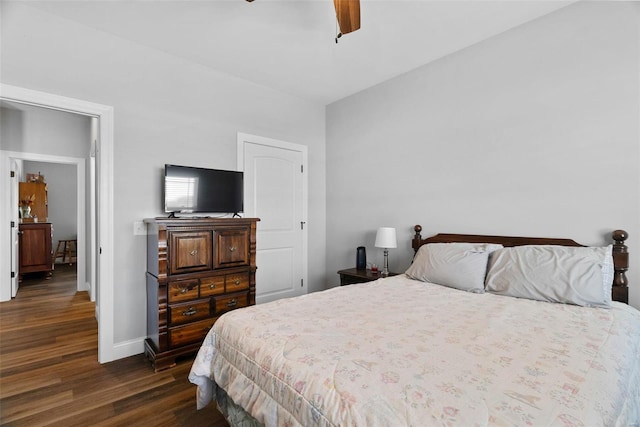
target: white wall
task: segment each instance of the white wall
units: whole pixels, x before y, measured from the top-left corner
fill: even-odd
[[[402,272],[410,264],[413,224],[422,224],[424,237],[441,232],[558,237],[568,237],[589,245],[607,244],[611,230],[622,228],[630,232],[630,303],[640,309],[640,266],[635,263],[640,252],[640,235],[639,4],[634,2],[580,2],[328,106],[327,111],[327,274],[337,284],[337,269],[355,266],[355,247],[365,244],[369,260],[382,263],[382,251],[373,247],[376,227],[391,226],[398,228],[399,249],[390,251],[390,268]]]
[[[114,294],[116,308],[114,339],[115,343],[125,343],[146,337],[146,291],[145,286],[146,250],[145,237],[133,235],[133,222],[144,218],[162,215],[162,167],[167,163],[226,169],[236,169],[236,135],[238,131],[306,145],[309,149],[309,258],[315,261],[309,264],[309,291],[323,289],[325,273],[325,119],[323,107],[203,67],[48,14],[23,3],[1,2],[2,55],[1,74],[3,83],[67,96],[114,107],[115,136],[114,147],[114,237],[115,251]]]
[[[90,119],[85,116],[25,105],[4,102],[0,106],[0,149],[8,151],[85,158],[89,155],[88,143],[90,132]],[[77,234],[77,220],[76,215],[77,195],[76,168],[72,165],[24,161],[23,166],[23,175],[30,173],[42,173],[48,185],[48,221],[54,224],[54,250],[57,239],[72,238]]]
[[[90,133],[90,119],[86,116],[4,101],[0,105],[0,149],[10,151],[43,154],[70,157],[85,158],[89,156],[88,140]]]

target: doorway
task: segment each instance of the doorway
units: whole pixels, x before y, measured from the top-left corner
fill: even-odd
[[[75,177],[71,183],[73,188],[67,190],[76,195],[70,210],[64,210],[64,206],[56,205],[56,197],[51,194],[53,188],[49,188],[48,202],[49,219],[52,219],[52,211],[54,207],[75,218],[75,230],[67,230],[63,227],[57,227],[56,221],[53,221],[53,250],[57,249],[55,241],[69,233],[75,234],[76,238],[75,252],[76,256],[76,290],[81,291],[94,290],[96,285],[94,276],[95,262],[89,262],[89,274],[87,274],[87,235],[86,230],[91,227],[95,227],[95,219],[90,216],[87,224],[86,212],[94,211],[87,204],[86,199],[92,200],[85,193],[87,177],[85,173],[87,159],[71,157],[55,156],[40,154],[4,151],[2,156],[8,156],[10,164],[22,163],[22,173],[12,177],[11,206],[17,206],[18,202],[16,198],[18,182],[24,178],[24,174],[30,172],[34,166],[40,166],[47,165],[49,170],[55,170],[55,164],[59,166],[58,170],[67,166],[73,169]],[[12,270],[11,297],[15,298],[19,285],[18,280],[17,255],[12,247]],[[17,242],[18,226],[11,228],[12,235],[11,242]],[[62,186],[64,183],[58,181],[57,186]],[[44,174],[44,179],[47,180],[47,174]],[[46,185],[50,187],[50,179]],[[87,141],[91,136],[87,134]],[[93,242],[89,240],[89,246]],[[17,223],[16,219],[11,219]]]
[[[95,166],[96,174],[96,210],[95,219],[96,239],[91,250],[95,249],[96,295],[96,317],[98,321],[98,362],[105,363],[123,357],[129,356],[126,349],[117,350],[114,341],[113,248],[113,107],[93,103],[86,101],[8,85],[0,84],[0,100],[15,102],[94,117],[97,121],[97,137],[95,141],[96,162]],[[17,211],[11,201],[11,182],[9,173],[11,166],[10,153],[2,152],[0,158],[0,194],[3,200],[0,209],[0,224],[8,224],[17,222]],[[10,249],[12,245],[2,244],[0,248],[0,301],[7,301],[11,299],[11,284],[9,279],[11,271],[11,256]],[[0,229],[0,242],[9,242],[11,238],[11,228],[3,226]]]

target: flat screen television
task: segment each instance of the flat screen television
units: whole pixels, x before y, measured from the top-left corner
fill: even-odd
[[[164,208],[166,213],[229,213],[236,214],[243,211],[243,172],[202,168],[165,164],[164,195]]]

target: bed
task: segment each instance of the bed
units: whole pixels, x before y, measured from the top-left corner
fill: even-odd
[[[445,234],[423,239],[419,224],[412,242],[416,255],[407,273],[366,283],[346,286],[229,312],[219,319],[205,339],[191,369],[189,380],[197,386],[198,408],[214,401],[232,426],[435,426],[529,426],[550,425],[573,426],[637,426],[640,422],[640,312],[626,304],[628,300],[626,231],[613,231],[613,244],[598,248],[582,246],[574,240]]]

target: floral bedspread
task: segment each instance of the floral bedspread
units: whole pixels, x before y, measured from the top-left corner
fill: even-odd
[[[401,275],[233,311],[219,319],[205,340],[190,372],[190,380],[198,386],[198,406],[208,404],[216,382],[240,406],[266,426],[484,426],[620,426],[637,425],[640,421],[640,311],[617,302],[611,309],[589,308],[511,298],[489,294],[474,294],[412,280]]]

